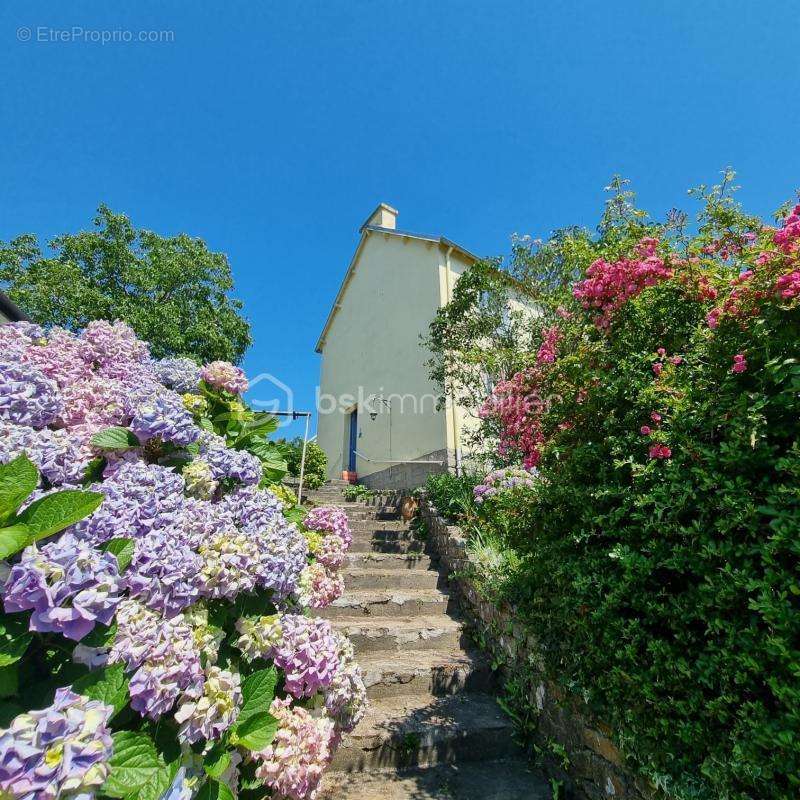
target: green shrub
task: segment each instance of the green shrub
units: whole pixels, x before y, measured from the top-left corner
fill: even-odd
[[[343,499],[348,502],[352,502],[361,499],[374,496],[374,492],[365,486],[357,484],[353,484],[345,487],[342,490]]]
[[[542,348],[529,354],[529,366],[507,383],[498,385],[485,432],[499,437],[501,463],[523,458],[539,468],[539,479],[517,508],[493,508],[485,522],[523,557],[504,587],[541,643],[552,677],[581,695],[613,730],[624,751],[654,783],[676,798],[712,800],[794,799],[800,795],[800,476],[800,208],[777,232],[744,215],[718,191],[710,193],[697,236],[670,236],[667,227],[645,225],[637,214],[606,230],[571,267],[583,271],[596,262],[609,278],[655,264],[661,276],[636,289],[635,278],[619,282],[619,295],[569,306],[542,321]]]
[[[307,442],[304,475],[304,483],[307,488],[312,489],[320,488],[327,478],[327,456],[315,441]],[[287,463],[289,474],[299,478],[301,465],[303,446],[303,439],[298,437],[291,441],[282,440],[280,444],[281,450]]]
[[[459,476],[446,472],[432,474],[428,476],[425,487],[426,492],[431,502],[444,517],[453,522],[462,522],[475,517],[475,505],[473,497],[473,489],[480,482],[480,478],[474,475],[467,474]]]

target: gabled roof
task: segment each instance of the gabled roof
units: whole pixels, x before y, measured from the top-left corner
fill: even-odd
[[[1,291],[0,293],[0,313],[11,321],[29,321],[29,317]]]
[[[474,261],[480,260],[478,256],[445,237],[424,235],[365,223],[360,229],[361,235],[358,245],[348,267],[315,348],[315,352],[321,353],[324,342],[336,314],[339,309],[363,247],[369,235],[373,233],[395,236],[406,239],[412,239],[436,244],[447,250],[452,249],[462,254],[466,259]],[[387,209],[394,210],[387,206]]]

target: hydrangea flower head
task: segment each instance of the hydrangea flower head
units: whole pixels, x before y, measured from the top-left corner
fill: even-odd
[[[353,730],[366,713],[367,703],[367,693],[360,667],[356,662],[352,643],[343,635],[335,634],[337,645],[337,667],[332,681],[325,693],[325,707],[338,729],[348,733]]]
[[[90,700],[64,687],[56,691],[54,703],[47,708],[22,714],[13,719],[9,728],[0,732],[0,786],[3,796],[23,800],[43,800],[62,797],[91,798],[104,782],[108,774],[113,745],[108,725],[114,709],[96,700]]]
[[[274,797],[284,800],[314,800],[324,770],[332,757],[333,723],[326,719],[316,719],[304,708],[290,706],[290,699],[275,698],[270,707],[270,713],[279,720],[279,725],[275,738],[268,747],[254,755],[257,761],[256,776],[272,789]]]
[[[322,531],[328,531],[339,535],[348,549],[352,542],[352,534],[346,513],[340,508],[333,506],[320,506],[311,510],[303,521],[303,525],[309,530]]]
[[[344,594],[344,581],[339,574],[326,568],[324,564],[318,561],[307,566],[301,575],[298,595],[301,603],[315,609],[325,608]]]
[[[239,674],[213,666],[209,668],[203,685],[185,694],[175,715],[175,719],[180,725],[179,738],[190,743],[202,740],[213,741],[219,738],[237,719],[242,702],[241,683]]]
[[[183,469],[182,474],[185,485],[186,494],[192,497],[200,499],[207,500],[213,496],[219,485],[217,480],[215,480],[210,465],[205,461],[199,458],[196,458]]]
[[[196,392],[201,378],[201,369],[193,360],[186,358],[164,358],[153,363],[153,368],[158,379],[162,384],[180,394]]]
[[[240,620],[236,627],[242,635],[237,644],[247,658],[260,657],[273,660],[277,667],[285,672],[285,690],[297,698],[312,696],[317,691],[330,685],[333,679],[338,661],[338,644],[330,624],[324,620],[296,614],[285,614],[278,617],[263,617],[254,623],[249,620]]]
[[[243,371],[231,363],[217,360],[205,365],[201,371],[202,379],[209,385],[236,395],[244,393],[248,388],[248,381]]]
[[[188,445],[198,440],[201,431],[194,423],[192,416],[185,408],[183,402],[179,396],[169,391],[146,399],[132,407],[130,427],[142,442],[155,438],[178,445]]]
[[[63,400],[56,383],[47,377],[34,366],[6,361],[0,361],[0,419],[35,428],[42,428],[54,422],[63,409]]]
[[[28,546],[22,554],[20,562],[14,566],[2,591],[5,610],[10,613],[31,610],[30,629],[41,632],[57,632],[74,641],[79,641],[93,629],[96,623],[109,624],[121,597],[121,581],[115,555],[98,551],[87,542],[78,539],[73,535],[68,533],[39,550],[35,545]]]

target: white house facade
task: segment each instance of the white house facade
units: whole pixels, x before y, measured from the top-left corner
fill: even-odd
[[[315,349],[322,356],[318,406],[318,442],[328,456],[330,478],[339,478],[343,474],[373,488],[410,488],[421,484],[428,473],[455,468],[463,455],[462,444],[464,429],[470,425],[469,413],[459,407],[436,408],[441,391],[429,378],[426,363],[430,355],[421,341],[438,309],[450,301],[456,280],[478,257],[444,237],[420,235],[396,229],[397,211],[382,202],[360,229],[360,239]]]

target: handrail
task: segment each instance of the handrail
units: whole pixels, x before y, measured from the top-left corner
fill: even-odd
[[[442,465],[446,462],[442,460],[386,460],[372,459],[360,453],[356,450],[354,450],[355,455],[362,459],[371,463],[386,464],[431,464]]]

